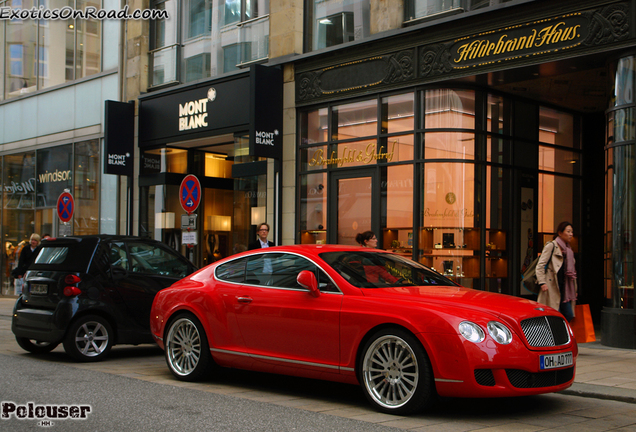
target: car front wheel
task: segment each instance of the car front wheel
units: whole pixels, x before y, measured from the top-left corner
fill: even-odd
[[[87,362],[101,361],[109,352],[112,347],[113,343],[114,334],[111,326],[107,320],[100,316],[94,315],[88,315],[80,318],[71,325],[63,344],[66,352],[71,356],[80,361]]]
[[[20,347],[29,352],[35,354],[44,354],[50,352],[58,346],[58,343],[55,343],[40,341],[23,337],[16,337],[16,341]]]
[[[187,381],[196,381],[201,379],[208,374],[215,365],[209,350],[209,346],[204,329],[198,320],[192,315],[188,313],[178,315],[169,324],[165,341],[165,355],[167,364],[174,376],[180,380]]]
[[[400,329],[384,329],[374,334],[365,345],[362,354],[362,361],[360,370],[362,383],[367,399],[381,412],[401,415],[421,411],[432,404],[435,394],[433,383],[433,376],[429,359],[425,351],[417,339],[409,333]]]

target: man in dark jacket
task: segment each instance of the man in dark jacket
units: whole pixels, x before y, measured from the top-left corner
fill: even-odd
[[[274,243],[267,240],[268,234],[269,234],[270,226],[266,223],[261,223],[258,227],[257,231],[258,239],[254,242],[249,244],[248,249],[249,250],[257,249],[262,248],[273,247]]]

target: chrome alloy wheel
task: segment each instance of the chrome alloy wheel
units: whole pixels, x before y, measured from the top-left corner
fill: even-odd
[[[410,345],[402,339],[393,335],[387,335],[379,338],[369,347],[365,354],[362,366],[363,381],[368,393],[379,406],[388,409],[395,409],[403,406],[411,400],[417,388],[419,377],[419,371],[416,356]]]
[[[78,328],[75,334],[75,346],[78,352],[87,357],[95,357],[100,355],[109,347],[109,335],[108,330],[102,323],[95,321],[87,321]]]
[[[169,365],[174,372],[181,376],[187,376],[194,372],[201,358],[202,343],[200,334],[195,323],[188,318],[180,318],[171,324],[169,332],[166,341],[166,352]]]

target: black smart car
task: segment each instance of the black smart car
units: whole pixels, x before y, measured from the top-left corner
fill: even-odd
[[[104,358],[115,344],[137,344],[153,342],[149,327],[149,315],[153,300],[157,292],[195,271],[195,266],[179,253],[158,241],[126,236],[96,235],[58,238],[43,240],[34,261],[26,273],[23,293],[14,306],[12,329],[18,343],[25,350],[34,353],[45,353],[52,350],[61,342],[68,354],[80,361],[98,361]]]

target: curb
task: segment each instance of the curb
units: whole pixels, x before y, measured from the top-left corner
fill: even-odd
[[[629,403],[636,404],[636,398],[634,390],[603,386],[579,383],[574,383],[570,388],[557,392],[561,394],[607,400],[611,400]]]

